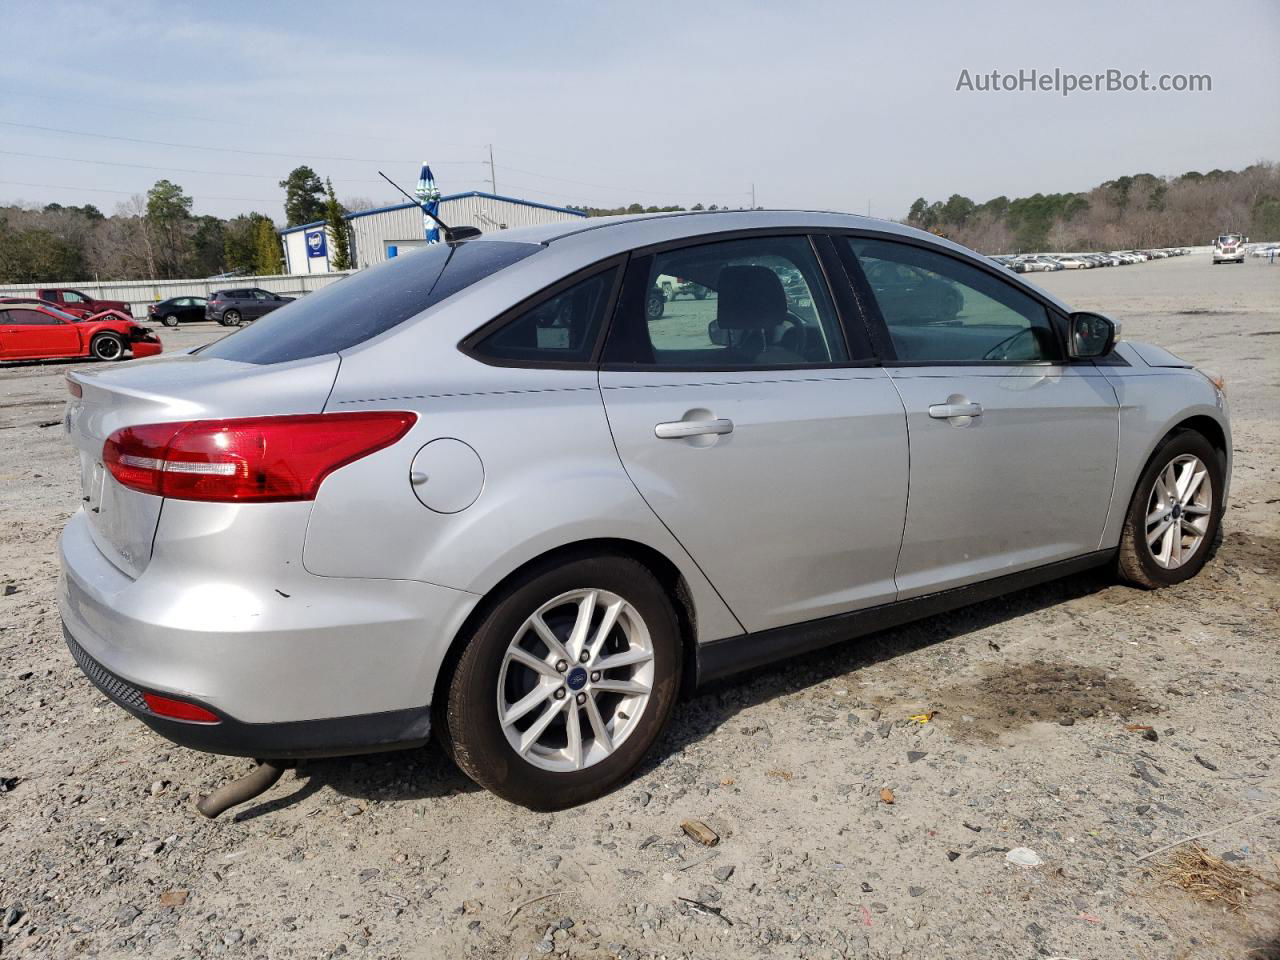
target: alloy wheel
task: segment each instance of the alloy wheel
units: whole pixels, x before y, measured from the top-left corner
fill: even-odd
[[[98,341],[94,351],[96,358],[108,361],[117,359],[122,355],[123,349],[121,342],[116,337],[105,337]]]
[[[524,621],[507,647],[499,675],[496,704],[500,725],[513,751],[534,766],[554,772],[579,771],[605,760],[634,732],[647,707],[654,684],[654,649],[648,628],[635,608],[623,598],[607,590],[583,588],[566,592],[546,602]]]
[[[1200,458],[1192,454],[1184,454],[1173,459],[1156,478],[1147,506],[1145,530],[1148,547],[1155,562],[1165,569],[1177,569],[1190,560],[1200,548],[1208,532],[1213,505],[1212,481],[1207,468]]]

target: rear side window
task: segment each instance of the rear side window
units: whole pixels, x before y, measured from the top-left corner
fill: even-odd
[[[469,352],[481,359],[499,362],[534,363],[585,363],[591,360],[605,314],[605,310],[617,273],[616,268],[596,274],[546,298],[519,313],[496,331],[467,346]]]
[[[351,348],[386,331],[470,285],[517,262],[541,249],[539,245],[488,240],[476,242],[432,245],[342,279],[269,313],[265,318],[201,350],[199,355],[260,364],[278,363],[335,353]]]

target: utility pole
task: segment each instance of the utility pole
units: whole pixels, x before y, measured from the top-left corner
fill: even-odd
[[[756,194],[754,181],[751,185],[751,209],[755,210],[756,206]]]
[[[496,176],[494,170],[493,145],[489,143],[488,147],[490,174],[491,192],[496,194]]]

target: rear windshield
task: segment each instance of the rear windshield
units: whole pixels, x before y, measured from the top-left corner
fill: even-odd
[[[534,244],[484,240],[480,242],[432,245],[337,281],[276,310],[251,325],[200,350],[200,355],[258,364],[285,362],[340,352],[380,334],[476,282],[527,257],[542,248]]]

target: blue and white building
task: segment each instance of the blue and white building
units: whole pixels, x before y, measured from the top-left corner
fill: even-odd
[[[347,215],[354,266],[363,268],[418,249],[426,244],[421,209],[417,203],[406,202]],[[584,216],[580,211],[484,192],[473,191],[441,196],[439,217],[450,226],[475,226],[487,234],[511,228],[571,220]],[[333,239],[324,221],[284,229],[280,232],[288,274],[328,273],[333,252]]]

